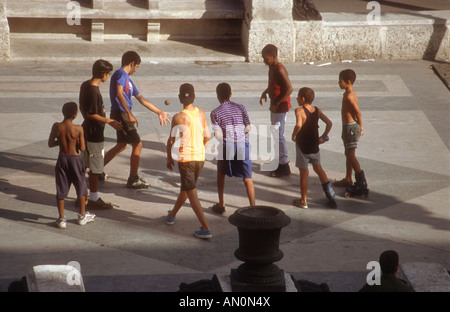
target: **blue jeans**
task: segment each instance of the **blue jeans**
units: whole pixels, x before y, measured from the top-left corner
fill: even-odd
[[[284,135],[285,129],[286,118],[287,113],[277,113],[271,112],[271,125],[278,127],[279,137],[279,164],[286,164],[289,162],[288,157],[288,153],[286,144],[286,140]]]

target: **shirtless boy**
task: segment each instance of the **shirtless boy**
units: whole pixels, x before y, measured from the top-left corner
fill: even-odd
[[[361,168],[358,160],[356,156],[356,150],[358,142],[363,133],[363,122],[361,113],[358,106],[358,99],[356,94],[353,89],[353,85],[356,79],[356,73],[351,69],[347,69],[340,72],[339,77],[339,84],[340,88],[346,90],[343,95],[341,112],[342,124],[342,139],[345,147],[346,165],[346,176],[341,180],[334,183],[335,186],[346,187],[353,187],[352,176],[352,171],[355,171],[355,186],[360,186],[367,189],[367,185],[364,172]]]
[[[95,215],[85,211],[87,188],[85,177],[85,166],[77,150],[84,151],[85,148],[84,132],[82,126],[73,124],[73,120],[77,117],[78,109],[77,104],[73,102],[69,102],[64,105],[62,110],[64,117],[64,121],[54,123],[51,130],[48,141],[48,146],[51,147],[59,146],[59,156],[55,167],[56,195],[59,218],[56,223],[58,228],[62,229],[66,228],[66,220],[64,214],[64,199],[67,198],[70,187],[73,182],[80,202],[80,211],[78,215],[78,224],[82,225],[94,221]]]

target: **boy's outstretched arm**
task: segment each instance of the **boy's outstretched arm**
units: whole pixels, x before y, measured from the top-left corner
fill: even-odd
[[[117,130],[121,130],[123,127],[121,123],[115,120],[108,118],[102,116],[98,114],[91,114],[87,113],[87,118],[101,123],[105,123],[110,125],[112,127]]]
[[[171,113],[165,112],[156,107],[155,105],[143,97],[142,94],[137,94],[136,98],[140,103],[148,109],[157,114],[159,118],[160,123],[161,127],[162,125],[167,126],[167,122],[171,123],[170,119],[167,117],[172,114]]]

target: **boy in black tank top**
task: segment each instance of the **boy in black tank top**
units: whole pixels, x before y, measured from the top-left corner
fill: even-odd
[[[304,87],[299,90],[297,100],[299,107],[295,110],[296,122],[292,135],[292,139],[296,144],[296,167],[298,167],[300,172],[300,188],[301,198],[293,200],[293,204],[301,208],[308,208],[307,203],[308,178],[309,174],[308,165],[311,163],[321,182],[326,196],[329,200],[332,207],[336,209],[335,194],[330,182],[320,163],[320,157],[319,144],[324,143],[326,138],[332,127],[332,121],[318,108],[311,105],[315,96],[314,92],[311,88]],[[319,137],[318,123],[319,119],[325,123],[326,127],[321,137]]]

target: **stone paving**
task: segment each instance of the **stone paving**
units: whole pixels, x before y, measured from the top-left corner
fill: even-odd
[[[61,120],[61,105],[68,101],[77,101],[80,83],[90,78],[91,62],[12,62],[1,65],[7,75],[0,76],[0,104],[2,108],[0,130],[0,291],[6,291],[9,284],[25,275],[32,266],[42,264],[66,264],[72,260],[80,263],[86,291],[125,291],[176,292],[181,282],[193,282],[217,274],[227,274],[241,263],[232,254],[238,246],[237,230],[227,219],[235,210],[248,205],[242,180],[227,177],[225,193],[227,208],[225,216],[217,216],[208,208],[217,201],[215,178],[215,161],[206,162],[198,187],[201,202],[214,234],[212,240],[198,240],[191,233],[200,226],[188,203],[178,214],[176,225],[165,225],[165,215],[173,205],[178,192],[179,174],[165,169],[165,145],[170,128],[158,126],[156,115],[139,106],[135,110],[143,143],[140,173],[153,185],[147,190],[132,190],[125,188],[129,167],[129,148],[104,169],[110,178],[99,186],[101,197],[117,205],[111,211],[96,211],[97,221],[82,227],[76,224],[75,194],[73,188],[66,203],[67,230],[58,230],[54,223],[57,216],[53,170],[58,151],[47,147],[48,135],[53,122]],[[318,177],[310,169],[309,209],[303,210],[290,205],[293,199],[299,196],[299,175],[295,165],[294,143],[288,142],[292,174],[285,178],[271,178],[260,168],[265,159],[257,158],[253,164],[257,204],[273,206],[283,210],[291,219],[291,224],[282,230],[280,248],[285,255],[277,266],[299,279],[306,279],[317,283],[326,282],[332,291],[354,292],[363,285],[367,274],[366,265],[387,248],[399,251],[401,262],[434,262],[450,269],[450,216],[448,210],[450,185],[449,90],[429,67],[434,63],[425,61],[386,62],[354,61],[350,63],[333,63],[325,66],[296,64],[286,64],[294,89],[293,99],[301,86],[311,86],[316,92],[315,102],[333,122],[330,141],[321,145],[322,165],[331,179],[341,179],[345,171],[345,160],[340,134],[340,104],[342,93],[337,84],[339,70],[353,68],[358,76],[355,88],[364,120],[364,133],[356,153],[367,176],[370,192],[368,197],[344,199],[344,189],[337,189],[338,210],[328,209]],[[145,61],[132,78],[144,96],[160,107],[175,114],[181,109],[176,97],[179,85],[185,82],[193,83],[197,94],[196,104],[208,114],[218,105],[214,90],[221,81],[229,82],[233,90],[233,100],[246,105],[259,138],[267,138],[265,130],[269,124],[268,108],[259,106],[258,98],[268,82],[266,65],[235,62],[204,62],[188,64],[156,64]],[[106,127],[106,150],[115,143],[115,134],[111,127]],[[292,109],[287,118],[286,137],[290,137],[295,120]],[[109,111],[108,85],[101,85],[106,107]],[[172,102],[168,107],[163,104],[166,98]],[[80,115],[75,122],[82,123]]]

